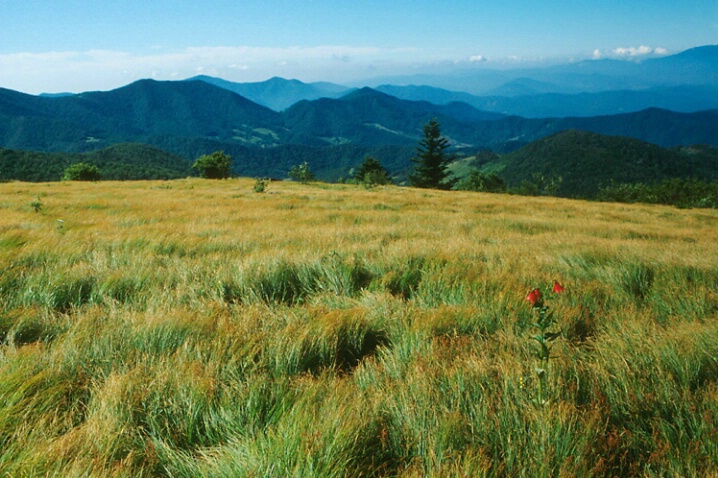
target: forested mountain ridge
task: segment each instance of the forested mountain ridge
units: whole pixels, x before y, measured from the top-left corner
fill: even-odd
[[[368,145],[390,144],[409,145],[415,144],[421,133],[422,124],[435,117],[439,118],[447,134],[454,137],[456,143],[464,143],[473,133],[477,122],[499,119],[504,115],[482,112],[464,103],[454,103],[447,105],[436,105],[426,102],[405,101],[369,88],[365,88],[351,92],[338,99],[325,98],[314,101],[302,101],[283,112],[286,128],[292,132],[295,142],[302,142],[303,138],[315,137],[315,144],[337,143],[354,143]]]
[[[203,82],[159,82],[151,80],[140,80],[127,86],[106,92],[89,92],[76,95],[51,98],[26,95],[8,90],[0,90],[0,146],[45,151],[85,151],[123,142],[151,142],[152,137],[167,135],[182,137],[207,137],[230,141],[240,140],[251,135],[254,128],[281,130],[281,119],[276,112],[256,104],[238,95]]]
[[[718,145],[718,110],[693,113],[677,113],[653,108],[635,113],[585,118],[549,118],[533,119],[483,112],[463,103],[443,105],[404,100],[367,88],[354,91],[338,99],[324,98],[312,101],[301,101],[280,114],[236,94],[201,81],[169,82],[142,80],[125,87],[107,92],[92,92],[53,98],[31,96],[9,90],[0,90],[0,146],[7,148],[46,151],[80,152],[103,148],[115,143],[138,142],[156,145],[191,160],[197,150],[180,146],[209,140],[223,148],[242,146],[265,148],[290,144],[321,146],[348,144],[365,147],[415,144],[420,137],[422,124],[435,116],[442,124],[442,130],[455,146],[467,148],[489,148],[499,151],[514,150],[537,139],[567,129],[580,129],[598,133],[632,137],[664,146],[674,146],[701,143]]]

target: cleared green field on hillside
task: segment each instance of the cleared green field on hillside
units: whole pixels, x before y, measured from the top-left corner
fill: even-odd
[[[718,211],[386,187],[367,190],[360,187],[322,184],[271,183],[266,193],[253,193],[253,180],[187,180],[164,182],[0,183],[0,476],[257,476],[335,477],[356,476],[716,476],[718,468]],[[553,339],[549,358],[541,359],[539,313],[525,298],[538,287],[553,318],[542,336]],[[552,293],[553,281],[561,282],[566,291]]]

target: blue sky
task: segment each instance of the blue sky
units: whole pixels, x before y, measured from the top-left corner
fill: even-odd
[[[624,0],[505,0],[498,2],[460,0],[441,2],[434,0],[206,0],[202,2],[179,0],[131,0],[117,1],[87,0],[0,0],[0,86],[30,93],[113,89],[141,78],[182,79],[202,73],[240,82],[264,80],[274,76],[311,81],[349,83],[377,76],[445,70],[454,67],[503,68],[596,58],[639,58],[676,53],[695,46],[718,43],[718,3],[714,0],[659,0],[640,2]]]

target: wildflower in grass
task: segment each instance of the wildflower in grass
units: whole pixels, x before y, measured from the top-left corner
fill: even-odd
[[[541,292],[538,288],[534,288],[526,297],[526,300],[531,303],[532,307],[540,307],[543,305],[543,301]]]
[[[554,293],[561,293],[565,291],[565,289],[558,281],[554,280],[554,283],[552,291]]]
[[[536,316],[536,320],[533,326],[538,332],[532,338],[536,343],[535,357],[538,359],[539,365],[535,370],[538,378],[538,386],[534,402],[540,406],[547,405],[549,401],[546,397],[548,390],[549,361],[553,341],[561,335],[561,331],[553,332],[549,330],[555,323],[553,312],[548,311],[549,307],[544,304],[542,295],[539,288],[535,288],[527,295],[526,300],[531,303],[534,312]],[[565,290],[556,280],[554,283],[553,292],[559,293]]]

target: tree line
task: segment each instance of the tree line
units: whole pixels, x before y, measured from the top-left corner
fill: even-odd
[[[505,179],[495,173],[486,173],[475,167],[467,174],[460,178],[454,178],[448,166],[457,158],[450,151],[451,143],[442,135],[441,126],[435,118],[423,125],[423,136],[418,143],[411,161],[413,165],[411,172],[407,174],[409,184],[414,187],[434,189],[508,193],[535,196],[539,195],[550,196],[557,195],[562,183],[562,177],[548,177],[538,172],[533,172],[517,186],[508,189]],[[608,186],[602,187],[592,199],[616,202],[637,202],[674,205],[680,207],[701,207],[718,208],[718,185],[693,178],[671,178],[651,183],[638,182],[626,183],[611,182]],[[368,155],[360,165],[350,171],[350,177],[341,179],[340,182],[360,184],[368,188],[393,183],[390,173],[380,161]],[[131,179],[115,172],[119,166],[107,161],[105,167],[112,167],[108,174],[91,161],[81,161],[68,164],[62,172],[61,179],[72,181],[97,181],[103,179]],[[232,157],[222,151],[216,151],[210,154],[201,155],[191,167],[200,177],[210,179],[230,178],[232,174]],[[294,166],[286,173],[291,180],[307,183],[316,179],[308,160]],[[159,175],[168,178],[165,169],[172,158],[166,158],[165,164],[148,166],[153,169],[146,179]],[[9,150],[0,150],[0,157],[15,158],[8,163],[17,166],[24,163],[15,157],[20,153]],[[262,193],[266,188],[270,178],[259,178],[254,190]],[[50,161],[48,153],[36,158],[33,163]],[[120,151],[125,157],[138,151],[131,149],[127,151]],[[66,165],[71,159],[63,157]],[[29,176],[23,180],[34,180]]]
[[[507,193],[531,196],[555,196],[562,182],[562,177],[547,177],[535,171],[517,187],[508,188],[505,180],[496,173],[485,173],[475,168],[466,176],[457,180],[450,175],[449,166],[455,158],[449,151],[451,144],[442,134],[440,124],[435,118],[423,125],[423,136],[416,148],[416,154],[411,159],[414,166],[408,177],[411,186],[422,188]],[[718,208],[718,184],[692,179],[673,178],[654,183],[614,183],[602,188],[595,199],[602,201],[623,202],[637,202],[674,205],[680,207],[701,207]],[[343,181],[363,185],[368,188],[378,185],[392,184],[392,180],[386,168],[375,158],[367,156],[362,164],[352,172],[351,177]],[[231,174],[231,158],[222,152],[216,152],[209,155],[201,156],[192,167],[204,178],[228,178]],[[290,179],[304,183],[316,180],[307,161],[292,167],[288,174]],[[259,179],[254,191],[263,192],[267,184],[265,179]]]
[[[440,124],[435,118],[423,126],[423,138],[418,142],[416,154],[411,160],[414,164],[414,170],[409,176],[410,184],[415,187],[439,189],[450,189],[455,183],[449,179],[448,167],[454,157],[446,152],[450,147],[449,141],[442,135]],[[231,157],[220,150],[211,154],[200,156],[195,162],[192,167],[201,177],[211,179],[229,178],[231,174]],[[379,161],[369,155],[353,174],[353,181],[367,185],[378,185],[391,183],[391,179],[387,170]],[[294,167],[289,171],[289,177],[294,180],[305,182],[313,180],[314,176],[310,169],[308,162],[304,162]]]

